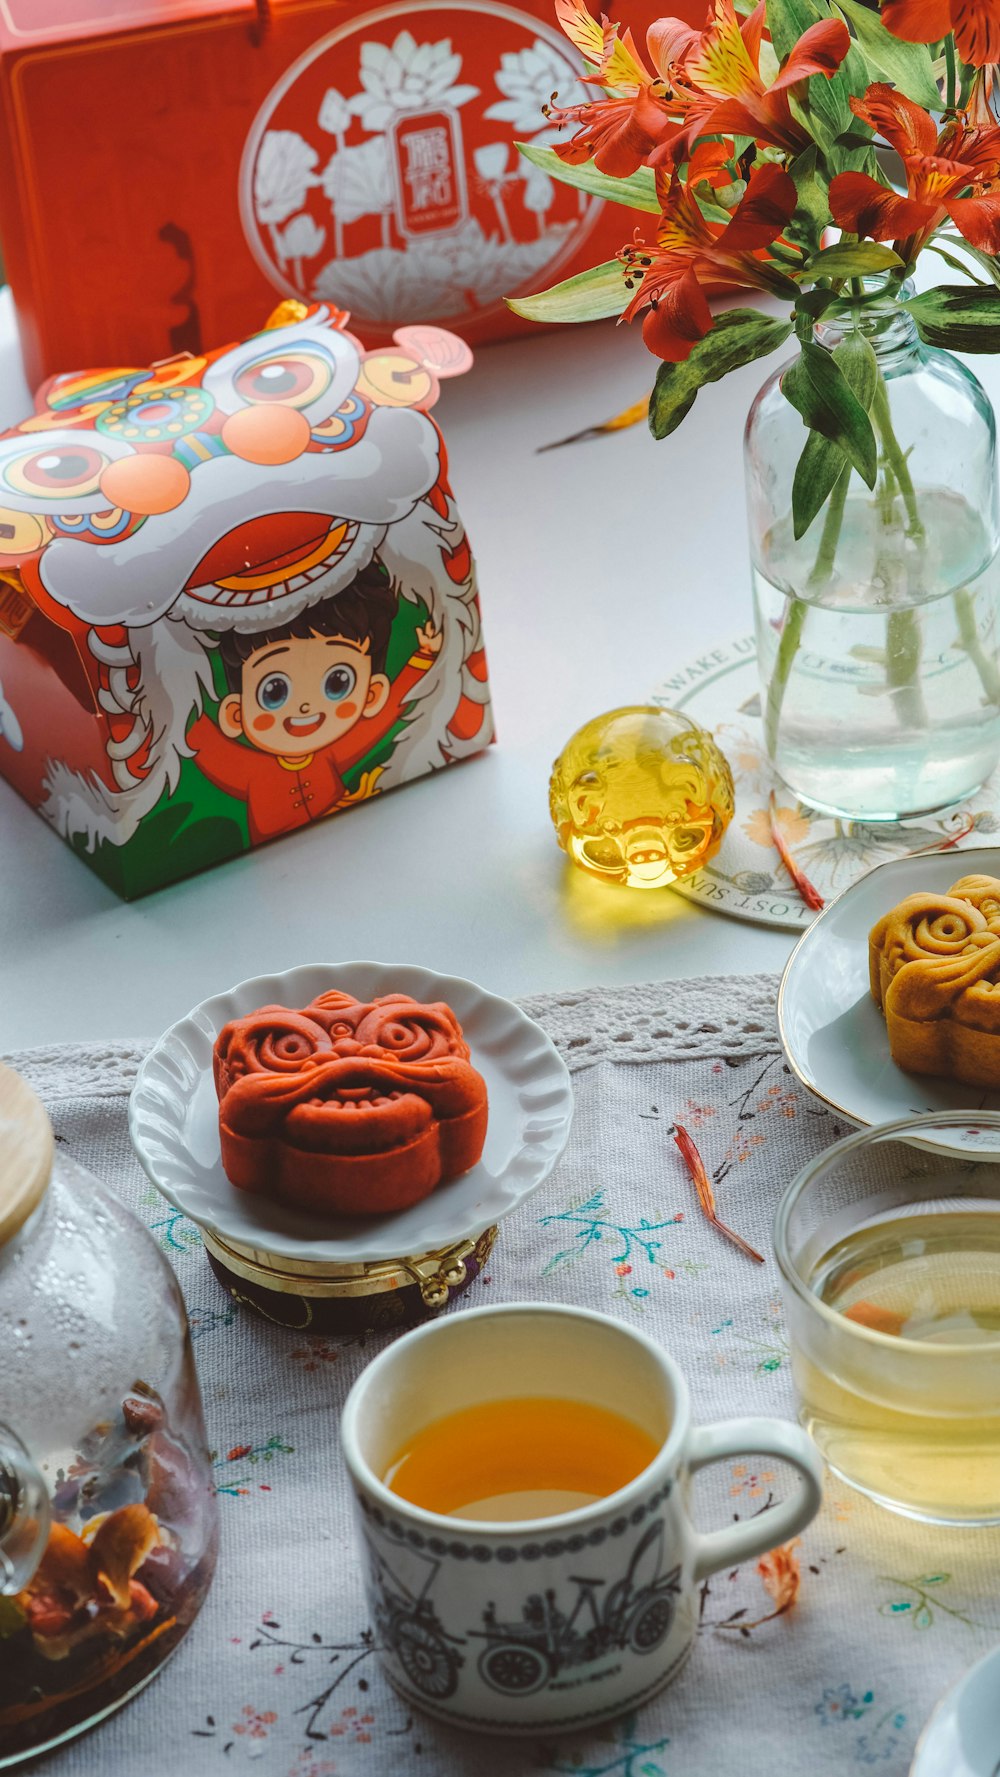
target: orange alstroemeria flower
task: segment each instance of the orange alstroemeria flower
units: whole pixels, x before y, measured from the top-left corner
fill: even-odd
[[[899,256],[909,264],[940,225],[948,218],[972,245],[992,255],[1000,254],[1000,127],[970,127],[962,117],[948,122],[940,135],[928,113],[887,84],[870,85],[864,100],[850,99],[855,114],[881,134],[900,155],[907,174],[907,196],[901,196],[866,174],[848,171],[835,176],[829,185],[832,220],[844,230],[872,239],[892,241]]]
[[[984,67],[978,71],[974,78],[967,103],[962,114],[968,127],[993,128],[996,120],[992,106],[994,90],[997,83],[997,69],[993,67]]]
[[[1000,62],[1000,0],[882,0],[881,20],[895,36],[908,42],[928,43],[941,41],[953,32],[958,53],[965,63],[978,67]]]
[[[665,83],[643,63],[629,30],[619,39],[616,25],[603,16],[599,22],[591,15],[584,0],[555,0],[556,15],[564,33],[597,72],[579,76],[585,83],[616,88],[616,97],[603,97],[582,105],[560,107],[554,103],[545,108],[547,117],[557,125],[576,121],[581,127],[571,141],[555,146],[555,153],[567,164],[579,164],[593,159],[598,170],[612,177],[627,177],[637,171],[652,150],[675,125],[666,102]]]
[[[736,287],[757,287],[785,292],[788,286],[783,272],[762,256],[786,226],[796,206],[796,189],[790,174],[771,162],[753,170],[745,194],[726,224],[720,225],[705,219],[692,193],[675,174],[668,183],[664,174],[657,175],[663,208],[654,249],[632,246],[620,254],[628,279],[638,279],[638,288],[621,318],[631,320],[644,311],[643,336],[647,346],[656,356],[675,363],[686,360],[695,344],[711,330],[713,319],[701,281]]]
[[[841,19],[820,20],[804,32],[770,86],[762,78],[759,64],[765,21],[764,0],[747,19],[739,21],[732,0],[713,0],[710,23],[702,33],[694,33],[675,19],[663,19],[652,26],[646,40],[671,96],[671,107],[683,115],[682,126],[650,154],[650,165],[683,161],[698,134],[740,134],[793,153],[809,146],[810,135],[792,116],[789,101],[793,89],[813,75],[833,76],[848,53],[852,37]]]
[[[598,24],[582,0],[555,0],[557,16],[564,32],[597,71],[580,77],[591,84],[616,88],[615,95],[576,106],[550,106],[546,114],[557,124],[576,122],[582,126],[572,140],[555,148],[560,158],[571,164],[593,159],[599,171],[626,178],[643,164],[678,164],[689,156],[698,134],[746,134],[761,143],[795,152],[809,145],[809,133],[793,119],[789,104],[790,91],[811,75],[833,76],[849,50],[851,37],[841,19],[821,20],[806,30],[769,87],[762,78],[759,65],[765,21],[764,0],[747,20],[739,21],[732,0],[712,0],[708,26],[701,32],[673,16],[656,20],[648,30],[646,42],[652,69],[642,60],[629,30],[619,39],[617,26],[603,16]]]

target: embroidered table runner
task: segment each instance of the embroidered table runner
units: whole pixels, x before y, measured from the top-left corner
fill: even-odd
[[[46,1763],[60,1777],[129,1777],[178,1771],[208,1777],[254,1763],[261,1777],[461,1777],[518,1777],[547,1772],[582,1777],[772,1777],[775,1771],[841,1774],[866,1767],[904,1777],[918,1732],[941,1693],[1000,1637],[1000,1532],[934,1530],[888,1514],[828,1476],[824,1508],[786,1563],[762,1576],[754,1563],[715,1576],[702,1588],[699,1644],[676,1683],[633,1718],[553,1742],[472,1738],[408,1711],[381,1674],[365,1605],[337,1439],[337,1416],[350,1385],[387,1336],[311,1337],[271,1327],[230,1302],[208,1268],[197,1230],[151,1189],[129,1147],[125,1106],[143,1044],[29,1051],[6,1058],[40,1091],[65,1149],[110,1184],[149,1226],[176,1269],[189,1309],[223,1516],[218,1575],[200,1619],[164,1672],[129,1707]],[[793,1418],[796,1408],[769,1225],[780,1193],[806,1160],[847,1130],[795,1083],[784,1062],[774,1026],[774,980],[723,978],[537,998],[524,1004],[552,1035],[573,1073],[577,1107],[567,1153],[542,1190],[506,1222],[485,1274],[456,1305],[525,1299],[582,1304],[639,1325],[674,1353],[689,1378],[696,1421],[755,1412]],[[702,1529],[765,1511],[790,1483],[779,1466],[747,1459],[699,1476],[695,1500]],[[667,1130],[676,1118],[693,1133],[716,1183],[720,1214],[769,1257],[765,1268],[752,1264],[706,1224]]]

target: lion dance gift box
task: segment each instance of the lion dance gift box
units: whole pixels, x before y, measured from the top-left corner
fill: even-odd
[[[321,819],[482,749],[493,736],[473,561],[448,483],[444,442],[429,413],[442,379],[468,369],[472,353],[455,335],[430,325],[398,328],[392,346],[365,353],[337,309],[286,302],[263,331],[207,357],[183,354],[145,369],[107,369],[56,378],[41,389],[36,414],[0,437],[0,770],[116,891],[129,898]]]
[[[393,0],[377,6],[361,0],[0,0],[0,230],[31,383],[75,363],[145,362],[183,348],[197,352],[252,329],[279,296],[347,307],[365,344],[383,343],[399,324],[436,321],[475,343],[527,330],[502,299],[536,291],[608,258],[631,237],[633,220],[620,207],[558,182],[516,150],[517,140],[545,150],[559,137],[542,110],[556,92],[563,105],[586,99],[581,60],[557,25],[553,0]],[[662,8],[654,0],[628,0],[628,21],[639,36]],[[677,0],[677,10],[703,23],[703,0]]]

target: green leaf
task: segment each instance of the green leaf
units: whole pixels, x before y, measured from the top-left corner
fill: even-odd
[[[542,322],[583,322],[621,314],[633,292],[626,288],[624,267],[618,259],[612,259],[536,294],[517,299],[505,299],[508,307],[522,317]]]
[[[927,243],[927,251],[935,253],[952,270],[967,278],[971,284],[982,286],[986,280],[974,276],[969,266],[957,258],[942,245],[940,236]],[[991,268],[990,281],[996,285],[1000,285],[1000,269],[989,262]]]
[[[750,309],[733,309],[719,314],[710,333],[696,344],[685,363],[661,363],[650,399],[649,425],[654,438],[661,439],[675,431],[692,406],[700,388],[775,350],[788,339],[793,325]]]
[[[839,446],[818,432],[810,431],[795,470],[792,489],[793,534],[796,541],[803,537],[828,498],[847,465],[847,460]]]
[[[959,249],[982,269],[993,284],[1000,286],[1000,270],[995,259],[983,250],[974,247],[962,237],[942,232],[936,236],[930,245],[935,252],[943,253],[941,246],[942,241]],[[971,282],[976,282],[968,268],[962,263],[950,257],[948,261],[953,268],[968,277]]]
[[[1000,301],[992,287],[964,285],[939,287],[905,300],[901,306],[913,316],[922,341],[930,345],[963,352],[990,354],[1000,353]]]
[[[815,254],[803,268],[806,276],[815,279],[826,277],[837,279],[848,277],[859,277],[887,270],[903,270],[904,262],[889,246],[871,241],[861,241],[854,244],[839,242]]]
[[[848,169],[863,170],[871,149],[837,148],[838,136],[857,130],[858,122],[850,108],[849,96],[861,96],[869,85],[867,65],[857,44],[853,43],[844,61],[833,76],[814,75],[790,98],[792,113],[809,131],[832,172]],[[809,26],[830,17],[829,7],[820,4],[818,0],[766,0],[767,21],[775,51],[783,62]]]
[[[782,392],[803,418],[810,430],[818,432],[838,445],[869,488],[874,488],[877,470],[877,448],[875,436],[866,408],[857,397],[833,355],[812,342],[803,342],[799,357],[782,378]]]
[[[840,445],[819,431],[811,429],[793,477],[792,499],[793,531],[796,541],[804,535],[832,492],[848,461]],[[835,349],[833,356],[849,387],[866,413],[870,410],[879,375],[875,354],[868,340],[858,332],[847,336]]]
[[[782,64],[806,30],[820,19],[827,16],[813,0],[766,0],[766,20],[776,55]]]
[[[876,354],[869,340],[861,332],[851,332],[834,349],[833,358],[851,390],[866,414],[870,412],[880,375]]]
[[[745,193],[746,185],[744,181],[732,182],[725,190],[727,205],[720,202],[724,192],[711,186],[707,181],[700,181],[696,186],[687,188],[692,191],[701,214],[709,220],[724,226],[731,220],[731,211],[738,205]]]
[[[835,139],[834,147],[839,150],[867,150],[872,142],[871,132],[863,128],[853,128],[841,133]]]
[[[827,133],[826,158],[831,174],[846,170],[875,171],[871,139],[864,133],[859,144],[856,139],[863,128],[850,106],[850,97],[862,97],[870,83],[867,65],[857,42],[852,44],[844,61],[830,81],[815,75],[809,83],[808,100],[810,116],[823,121]]]
[[[933,110],[940,110],[941,98],[933,73],[932,59],[927,45],[904,42],[890,33],[877,14],[857,0],[835,0],[836,8],[853,30],[873,78],[886,78],[914,102]]]
[[[517,142],[515,146],[522,157],[541,169],[552,179],[596,196],[649,213],[659,213],[660,207],[655,190],[655,174],[650,168],[642,167],[628,178],[615,178],[598,171],[592,161],[577,165],[570,165],[561,160],[552,148]]]
[[[796,300],[795,307],[797,315],[807,317],[810,326],[825,313],[832,304],[840,300],[836,291],[827,287],[822,288],[818,287],[810,290],[801,290]],[[807,338],[811,336],[807,333],[803,336]]]
[[[818,250],[825,229],[830,223],[828,181],[821,167],[816,145],[812,143],[791,162],[789,169],[796,187],[797,203],[795,212],[784,232],[786,239],[812,253]]]

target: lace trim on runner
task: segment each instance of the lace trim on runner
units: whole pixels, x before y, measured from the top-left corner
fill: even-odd
[[[781,1052],[775,1016],[778,977],[770,975],[735,976],[724,975],[522,998],[519,1005],[545,1028],[572,1072],[606,1061],[633,1063],[685,1060]]]
[[[778,1052],[780,1048],[775,1019],[776,976],[760,975],[712,977],[533,996],[519,1001],[525,1011],[546,1029],[572,1072],[602,1062],[631,1063],[686,1060]],[[128,1095],[148,1043],[139,1040],[43,1047],[14,1052],[4,1058],[44,1100]]]
[[[151,1045],[148,1041],[98,1042],[40,1047],[10,1053],[1,1059],[22,1076],[43,1101],[52,1102],[67,1098],[125,1096],[130,1092],[141,1060]]]

